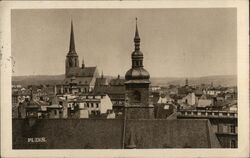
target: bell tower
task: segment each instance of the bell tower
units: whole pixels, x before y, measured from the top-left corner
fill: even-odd
[[[143,61],[143,54],[140,50],[140,38],[137,23],[137,17],[136,20],[136,24],[134,42],[134,46],[135,46],[134,50],[131,55],[132,65],[131,69],[126,72],[125,79],[126,98],[125,113],[126,117],[130,119],[148,119],[153,118],[153,109],[154,108],[149,105],[149,91],[150,79],[149,81],[150,76],[147,70],[145,68],[144,70]]]
[[[79,67],[79,63],[78,56],[75,50],[75,46],[74,35],[73,24],[71,20],[71,26],[70,41],[69,51],[66,57],[65,66],[66,64],[66,71],[65,73],[66,77],[70,77],[69,74],[69,70],[72,69],[77,68]]]

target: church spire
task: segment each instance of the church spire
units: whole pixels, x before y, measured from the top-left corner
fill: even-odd
[[[136,19],[136,27],[134,41],[135,47],[135,51],[139,51],[140,49],[140,40],[138,28],[137,23],[137,16]]]
[[[74,36],[73,23],[71,19],[71,29],[70,38],[70,42],[69,53],[75,53],[75,45]]]
[[[132,54],[132,68],[144,67],[143,66],[143,54],[140,50],[140,39],[137,23],[137,17],[136,19],[136,27],[135,31],[134,44],[135,48]]]

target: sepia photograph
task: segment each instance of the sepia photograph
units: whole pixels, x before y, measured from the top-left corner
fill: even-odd
[[[12,10],[11,19],[13,70],[12,86],[13,144],[13,149],[47,148],[78,149],[92,148],[96,149],[145,148],[237,148],[237,56],[236,8],[228,9],[121,9],[45,10]]]
[[[166,151],[178,149],[215,149],[219,151],[223,149],[232,149],[236,150],[240,147],[239,138],[244,139],[240,132],[238,117],[242,117],[239,109],[248,106],[240,100],[245,94],[239,86],[248,78],[242,79],[240,65],[245,62],[239,56],[239,15],[237,7],[211,7],[207,8],[187,7],[157,7],[99,8],[71,8],[64,7],[60,8],[14,8],[10,10],[10,55],[8,59],[10,66],[10,107],[10,151],[31,151],[79,149],[83,152],[103,149],[121,149],[121,151],[138,151],[129,149],[160,149]]]

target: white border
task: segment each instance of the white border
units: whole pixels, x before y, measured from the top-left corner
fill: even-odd
[[[52,1],[18,1],[0,2],[1,29],[0,40],[3,53],[1,67],[1,122],[1,156],[4,157],[80,157],[249,157],[249,77],[249,45],[248,27],[249,29],[248,8],[249,5],[247,0],[240,0],[236,1],[232,0],[188,0],[190,1],[180,0],[178,1],[171,0],[167,1],[97,1]],[[238,44],[237,48],[238,74],[238,103],[239,107],[238,118],[238,137],[239,149],[156,149],[116,150],[81,150],[77,149],[73,150],[12,150],[12,141],[11,137],[12,133],[11,120],[11,62],[8,60],[11,55],[11,42],[10,19],[10,13],[11,9],[32,9],[37,8],[41,9],[50,8],[67,9],[82,8],[223,8],[227,7],[237,7],[237,38]]]

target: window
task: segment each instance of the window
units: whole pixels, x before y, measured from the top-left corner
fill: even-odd
[[[94,104],[92,102],[91,105],[92,109],[94,106]]]
[[[138,102],[142,101],[141,100],[141,95],[139,91],[135,91],[134,94],[134,100]]]
[[[99,108],[99,104],[97,102],[96,104],[96,108]]]
[[[54,110],[54,114],[57,115],[57,110]]]
[[[231,147],[232,148],[236,148],[236,141],[235,140],[231,140],[231,145],[230,143]]]
[[[235,131],[235,126],[233,125],[230,126],[231,132],[231,133],[235,133],[236,129]]]

